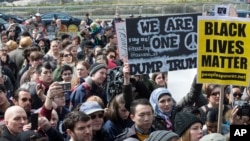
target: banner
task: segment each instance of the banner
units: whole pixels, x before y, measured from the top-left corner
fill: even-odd
[[[191,69],[197,67],[197,19],[199,14],[182,14],[180,15],[174,15],[154,17],[136,18],[126,19],[126,23],[128,52],[128,62],[130,65],[130,69],[131,74],[145,74],[157,72],[162,72],[180,70]]]
[[[250,48],[250,19],[246,18],[224,17],[203,16],[199,16],[198,19],[198,69],[198,82],[203,83],[213,83],[227,85],[231,85],[249,86],[249,81],[250,65],[249,67],[250,59],[250,54],[249,56]]]

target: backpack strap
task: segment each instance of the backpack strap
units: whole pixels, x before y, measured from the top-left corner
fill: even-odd
[[[90,98],[90,88],[86,82],[83,82],[82,84],[86,93],[86,100],[89,96]]]

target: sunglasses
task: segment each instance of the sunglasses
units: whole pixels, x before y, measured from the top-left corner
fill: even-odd
[[[98,117],[99,118],[103,118],[104,116],[103,112],[102,114],[96,114],[90,115],[91,119],[96,119]]]
[[[64,58],[65,57],[73,56],[71,54],[64,54]]]
[[[220,92],[215,92],[210,94],[212,95],[210,96],[215,96],[220,95]]]
[[[240,97],[244,94],[240,93],[233,93],[233,96],[235,97],[239,96],[237,97]]]

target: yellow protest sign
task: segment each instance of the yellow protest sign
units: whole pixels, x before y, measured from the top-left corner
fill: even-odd
[[[246,18],[226,17],[204,16],[198,16],[198,41],[197,76],[199,83],[212,83],[226,85],[236,85],[247,86],[249,85],[250,61],[250,19]]]

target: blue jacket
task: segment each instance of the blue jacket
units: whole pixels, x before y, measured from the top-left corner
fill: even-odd
[[[130,128],[133,124],[133,121],[130,119],[126,120],[125,120],[118,122],[120,123],[115,123],[110,120],[107,120],[103,126],[102,129],[103,127],[103,131],[107,136],[109,140],[110,141],[114,141],[118,135],[119,135],[124,132],[126,128]]]
[[[73,110],[79,103],[81,103],[85,102],[88,97],[94,95],[95,95],[101,98],[103,101],[106,107],[107,103],[107,98],[105,92],[104,92],[102,87],[99,86],[92,82],[91,78],[87,78],[85,83],[86,83],[89,89],[90,90],[86,90],[86,88],[82,85],[84,84],[82,84],[78,86],[77,87],[71,94],[70,97],[70,101],[72,105]]]

